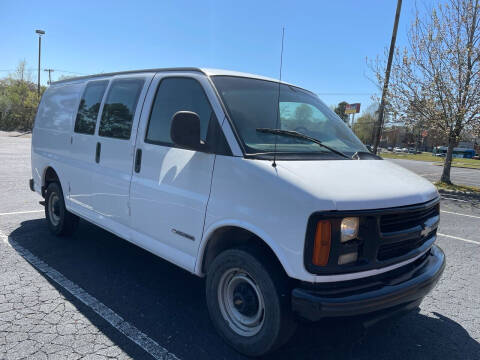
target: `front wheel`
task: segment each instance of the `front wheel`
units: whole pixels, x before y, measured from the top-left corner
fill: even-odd
[[[78,217],[66,210],[63,194],[61,187],[58,183],[54,182],[49,184],[46,191],[45,202],[45,213],[49,229],[54,235],[61,236],[66,236],[72,234],[75,230],[78,224]]]
[[[290,301],[290,293],[287,278],[274,261],[269,261],[261,252],[254,249],[230,249],[217,256],[208,270],[206,285],[206,298],[210,316],[215,327],[222,337],[234,348],[241,353],[250,356],[258,356],[263,355],[276,349],[285,343],[293,333],[296,327],[291,310]]]

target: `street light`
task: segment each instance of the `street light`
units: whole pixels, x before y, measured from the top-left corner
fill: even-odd
[[[39,42],[38,59],[38,71],[37,90],[37,94],[39,98],[40,96],[40,73],[41,55],[41,36],[45,34],[45,32],[46,31],[37,29],[35,32],[38,34],[39,38]]]

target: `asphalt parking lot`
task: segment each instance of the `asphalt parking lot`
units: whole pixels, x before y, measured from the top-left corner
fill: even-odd
[[[401,159],[389,159],[386,161],[391,161],[412,171],[428,179],[429,181],[434,182],[439,181],[442,173],[443,167],[437,164],[429,162]],[[480,169],[475,169],[452,167],[451,170],[451,181],[456,184],[461,185],[476,186],[480,186]]]
[[[4,190],[0,207],[0,359],[36,358],[96,359],[113,358],[157,359],[243,359],[217,337],[209,319],[204,298],[204,281],[83,220],[72,238],[56,238],[49,234],[39,201],[40,197],[29,190],[27,182],[30,177],[30,138],[0,137],[0,182]],[[400,318],[380,323],[364,329],[356,319],[331,320],[318,324],[301,324],[290,344],[267,358],[276,359],[480,359],[480,200],[450,197],[441,202],[441,223],[437,242],[447,255],[447,266],[439,285],[424,301],[419,309]]]

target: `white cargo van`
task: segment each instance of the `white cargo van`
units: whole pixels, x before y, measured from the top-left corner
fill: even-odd
[[[55,235],[69,235],[81,217],[199,276],[206,276],[206,299],[213,324],[223,338],[241,353],[256,356],[272,351],[287,341],[294,330],[297,318],[315,321],[325,318],[357,315],[382,316],[417,307],[428,292],[435,286],[445,266],[444,253],[434,244],[439,220],[439,196],[432,184],[420,177],[370,153],[345,124],[314,94],[299,87],[258,76],[229,71],[179,68],[134,71],[83,77],[53,83],[44,93],[36,116],[32,141],[32,176],[30,188],[45,197],[45,212],[49,228]]]

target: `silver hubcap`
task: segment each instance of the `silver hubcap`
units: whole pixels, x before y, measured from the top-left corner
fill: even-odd
[[[253,336],[261,330],[264,322],[264,301],[263,296],[259,288],[251,276],[243,270],[237,268],[230,269],[223,274],[220,280],[218,290],[218,299],[219,305],[223,318],[228,322],[231,329],[236,333],[242,336]]]
[[[60,222],[60,200],[57,194],[56,193],[52,193],[49,198],[48,207],[49,216],[51,223],[55,226],[57,226]]]

